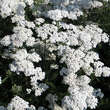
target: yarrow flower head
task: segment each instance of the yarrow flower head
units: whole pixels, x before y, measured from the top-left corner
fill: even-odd
[[[12,109],[19,110],[23,110],[27,109],[30,110],[36,110],[34,106],[33,105],[29,106],[29,102],[28,102],[24,100],[18,96],[15,96],[8,105],[7,109],[10,110],[14,110]]]

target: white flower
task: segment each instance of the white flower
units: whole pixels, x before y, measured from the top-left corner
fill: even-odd
[[[91,64],[85,63],[87,64],[84,64],[82,68],[84,72],[88,75],[91,75],[93,72],[93,68],[89,65]]]
[[[18,26],[14,28],[13,31],[15,33],[10,36],[11,46],[14,47],[22,47],[24,42],[26,42],[27,39],[32,36],[33,33],[32,33],[31,29],[28,29],[21,26]]]
[[[24,72],[25,76],[29,76],[35,74],[33,72],[34,66],[32,62],[25,60],[22,61],[18,62],[20,61],[13,62],[11,66],[10,66],[11,72],[12,70],[16,71],[12,68],[11,67],[13,67],[13,65],[16,70],[17,74],[19,74],[19,72]]]
[[[17,68],[18,67],[14,64],[10,64],[9,67],[11,71],[16,72]],[[19,73],[20,72],[16,73],[19,74]]]
[[[75,0],[49,0],[49,2],[48,1],[46,5],[45,7],[45,3],[44,6],[46,9],[46,6],[48,6],[49,3],[52,4],[52,6],[48,9],[44,11],[45,10],[39,9],[40,13],[41,11],[40,15],[43,15],[55,21],[58,21],[63,19],[64,18],[73,19],[71,20],[76,20],[79,16],[83,15],[83,10],[81,9],[87,9],[100,7],[104,4],[103,3],[96,0],[92,1],[94,0],[77,0],[79,1]]]
[[[35,38],[33,37],[29,37],[26,41],[26,45],[29,46],[33,46],[35,43]]]
[[[45,22],[45,19],[41,18],[36,18],[35,20],[35,24],[40,25]]]
[[[46,16],[52,19],[57,21],[63,18],[61,11],[62,10],[57,9],[56,10],[52,10],[48,11],[47,15]]]
[[[33,62],[37,62],[41,61],[41,60],[40,56],[36,53],[35,52],[31,54],[28,54],[28,55],[27,59]]]
[[[55,104],[54,105],[54,110],[63,110],[59,105]]]
[[[105,77],[109,77],[110,75],[110,68],[105,66],[102,68],[102,70],[103,74],[101,74]]]
[[[100,7],[104,5],[100,2],[98,1],[94,1],[92,2],[91,0],[91,4],[93,8]]]
[[[24,26],[25,24],[24,25],[25,20],[25,16],[14,15],[11,19],[12,21],[12,23],[16,23],[17,21],[18,25]]]
[[[15,0],[1,0],[0,5],[1,9],[0,7],[0,14],[2,17],[6,17],[11,15],[12,11],[16,10],[17,6],[18,2],[19,4],[18,0],[15,2],[13,1]]]
[[[48,88],[49,87],[45,84],[41,83],[39,86],[36,84],[33,85],[33,89],[35,90],[35,96],[41,96],[42,92],[45,92]]]
[[[20,16],[23,16],[25,12],[24,9],[26,5],[25,4],[25,3],[20,0],[16,0],[16,2],[13,0],[1,0],[0,5],[0,15],[4,18],[11,15],[16,14]]]
[[[27,88],[26,90],[28,95],[29,94],[30,94],[32,90]]]
[[[33,0],[23,0],[30,6],[35,2]]]
[[[33,28],[34,30],[35,26],[34,22],[30,22],[25,20],[25,26],[29,28]]]
[[[34,22],[27,21],[25,18],[25,16],[14,15],[11,19],[12,21],[12,23],[17,23],[17,26],[20,26],[30,28],[34,28],[35,26]]]
[[[57,65],[53,64],[49,66],[51,67],[49,68],[54,69],[58,69],[58,65],[56,64]]]
[[[4,37],[3,38],[0,42],[3,46],[9,46],[11,43],[10,36],[8,35]]]
[[[96,61],[98,62],[94,62],[94,69],[95,75],[96,77],[100,77],[102,74],[103,70],[102,69],[104,65],[101,61]]]
[[[70,74],[66,76],[65,75],[64,82],[70,86],[68,89],[68,91],[70,94],[70,96],[65,96],[62,101],[62,106],[65,108],[76,110],[79,109],[77,110],[82,110],[87,109],[87,107],[95,108],[97,104],[97,98],[95,98],[94,94],[93,96],[93,92],[94,92],[92,87],[88,85],[90,83],[90,79],[85,75],[79,76],[81,77],[76,77],[75,74],[72,73]]]
[[[22,50],[19,50],[15,53],[17,54],[12,54],[11,57],[12,58],[16,60],[17,61],[23,61],[25,58],[26,60],[26,58],[28,55],[27,51],[24,49],[20,49]]]
[[[91,109],[95,109],[97,105],[98,101],[98,99],[93,96],[91,96],[87,98],[87,103],[89,108],[90,107]]]
[[[39,35],[37,36],[42,38],[42,40],[43,40],[47,39],[49,35],[50,36],[53,34],[51,33],[57,32],[58,28],[55,26],[51,24],[44,24],[44,25],[37,28],[36,29],[36,33]]]
[[[19,96],[15,96],[9,104],[7,108],[9,110],[13,110],[13,108],[16,110],[23,110],[29,107],[29,103],[25,101],[21,98]]]
[[[102,40],[105,44],[106,43],[109,41],[109,36],[105,33],[103,33],[102,36]]]
[[[12,109],[19,110],[23,110],[31,108],[33,106],[29,106],[29,102],[27,102],[18,96],[15,96],[8,105],[7,110],[14,110]],[[32,110],[36,110],[34,109],[29,109]]]

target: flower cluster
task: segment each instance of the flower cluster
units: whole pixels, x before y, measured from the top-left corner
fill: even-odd
[[[27,102],[18,96],[15,96],[8,105],[7,108],[7,110],[14,110],[12,109],[19,110],[26,110],[24,109],[31,110],[35,110],[35,107],[33,105],[29,105],[29,102]]]
[[[81,110],[87,109],[87,107],[90,107],[92,109],[96,108],[98,101],[95,95],[93,95],[94,93],[94,88],[88,85],[90,81],[90,80],[87,76],[83,75],[79,77],[76,77],[78,76],[72,73],[71,72],[68,76],[64,77],[64,82],[69,85],[71,86],[68,89],[68,90],[70,94],[70,96],[65,96],[63,100],[62,101],[62,106],[65,107],[66,107],[66,109]],[[100,96],[104,95],[101,92]]]
[[[44,0],[45,2],[43,3],[47,5],[50,4],[49,8],[46,9],[48,10],[44,10],[44,8],[40,7],[38,13],[40,10],[40,14],[42,14],[44,16],[56,21],[58,21],[64,18],[72,19],[73,20],[77,20],[78,17],[82,15],[83,15],[83,13],[82,9],[88,9],[93,8],[100,7],[104,4],[103,3],[98,1],[99,0]],[[42,6],[45,7],[45,6],[46,5]]]

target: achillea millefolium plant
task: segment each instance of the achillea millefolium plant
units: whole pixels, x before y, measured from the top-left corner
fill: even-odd
[[[110,2],[107,0],[15,0],[0,0],[0,110],[92,110],[90,109],[99,110],[110,110],[110,85],[110,44],[109,40],[110,32]]]

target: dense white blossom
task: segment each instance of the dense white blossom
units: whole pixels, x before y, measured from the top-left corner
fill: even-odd
[[[19,26],[30,28],[34,28],[35,26],[36,25],[32,22],[26,20],[25,17],[25,16],[14,15],[11,19],[13,24],[14,23],[15,23]]]
[[[79,45],[81,50],[84,51],[91,50],[89,49],[96,48],[97,44],[101,42],[105,42],[105,43],[109,41],[108,35],[104,33],[103,33],[101,29],[96,26],[98,25],[88,25],[84,28],[79,26],[71,25],[73,24],[68,25],[63,23],[60,23],[60,28],[63,28],[67,30],[68,31],[62,32],[64,31],[58,32],[58,27],[52,24],[43,24],[45,25],[38,27],[40,28],[36,28],[36,33],[39,35],[37,36],[42,38],[42,40],[50,38],[49,39],[51,43],[63,43],[67,45],[73,46],[77,46]]]
[[[11,43],[10,36],[8,35],[4,37],[0,42],[1,44],[5,46],[9,46]]]
[[[33,5],[34,1],[32,0],[24,0],[24,2],[26,2],[29,6]]]
[[[59,105],[55,104],[54,105],[54,110],[63,110]]]
[[[32,0],[16,0],[16,3],[15,0],[1,0],[0,3],[0,13],[2,17],[6,17],[9,16],[13,14],[15,14],[19,16],[23,16],[25,12],[24,7],[25,9],[26,5],[25,3],[26,3],[31,6],[32,4],[33,6],[34,1]]]
[[[48,36],[53,35],[51,34],[57,32],[58,28],[54,25],[50,24],[44,24],[44,25],[37,28],[36,29],[36,33],[38,33],[38,37],[41,37],[43,41],[44,40],[48,38]]]
[[[50,5],[49,4],[53,5],[48,9],[47,7],[47,10],[43,10],[41,5],[41,8],[39,10],[40,14],[44,15],[46,17],[50,18],[50,19],[58,21],[62,19],[62,18],[66,18],[70,19],[75,20],[80,16],[84,14],[83,13],[82,9],[98,8],[99,7],[103,6],[103,3],[97,0],[47,0],[49,1],[45,0],[44,0],[45,2],[44,1],[44,5],[43,7],[45,8]]]
[[[45,22],[45,19],[41,18],[36,18],[35,20],[35,24],[38,25],[40,25]]]
[[[105,77],[109,77],[110,75],[110,68],[105,66],[102,68],[103,76]]]
[[[28,95],[29,94],[30,94],[32,90],[27,88],[26,90]]]
[[[40,56],[36,53],[35,52],[33,53],[26,53],[28,52],[24,49],[22,49],[18,51],[17,50],[16,54],[12,54],[11,57],[12,58],[15,60],[11,63],[13,64],[10,64],[10,70],[17,73],[18,75],[22,72],[26,75],[24,76],[29,76],[31,80],[31,82],[30,82],[32,86],[32,90],[35,90],[35,95],[37,96],[42,95],[40,94],[48,88],[49,87],[45,84],[39,84],[38,81],[43,80],[45,77],[45,72],[42,72],[42,69],[40,67],[36,67],[35,69],[33,62],[34,62],[38,63],[40,60],[41,62],[41,60]]]
[[[90,86],[88,85],[90,81],[90,79],[86,76],[82,75],[84,76],[76,77],[78,76],[73,73],[70,73],[68,76],[64,77],[64,82],[69,85],[71,86],[68,89],[68,90],[71,95],[69,96],[65,96],[63,100],[62,101],[62,106],[66,107],[67,109],[78,110],[83,110],[87,108],[88,107],[92,108],[92,109],[96,107],[98,102],[96,97],[93,95],[94,91],[94,89]]]
[[[24,100],[18,96],[15,96],[8,105],[7,110],[14,110],[12,109],[19,110],[26,110],[24,109],[31,110],[36,110],[34,106],[33,105],[29,106],[29,102],[28,102]]]
[[[27,59],[34,62],[38,62],[42,60],[41,59],[40,56],[36,53],[35,52],[33,53],[28,55]]]
[[[32,37],[32,33],[33,34],[31,30],[32,29],[29,29],[19,26],[15,27],[13,30],[14,34],[5,36],[0,42],[1,44],[5,46],[16,47],[21,47],[24,45],[22,44],[26,42],[27,46],[31,46],[35,44],[35,38]]]

